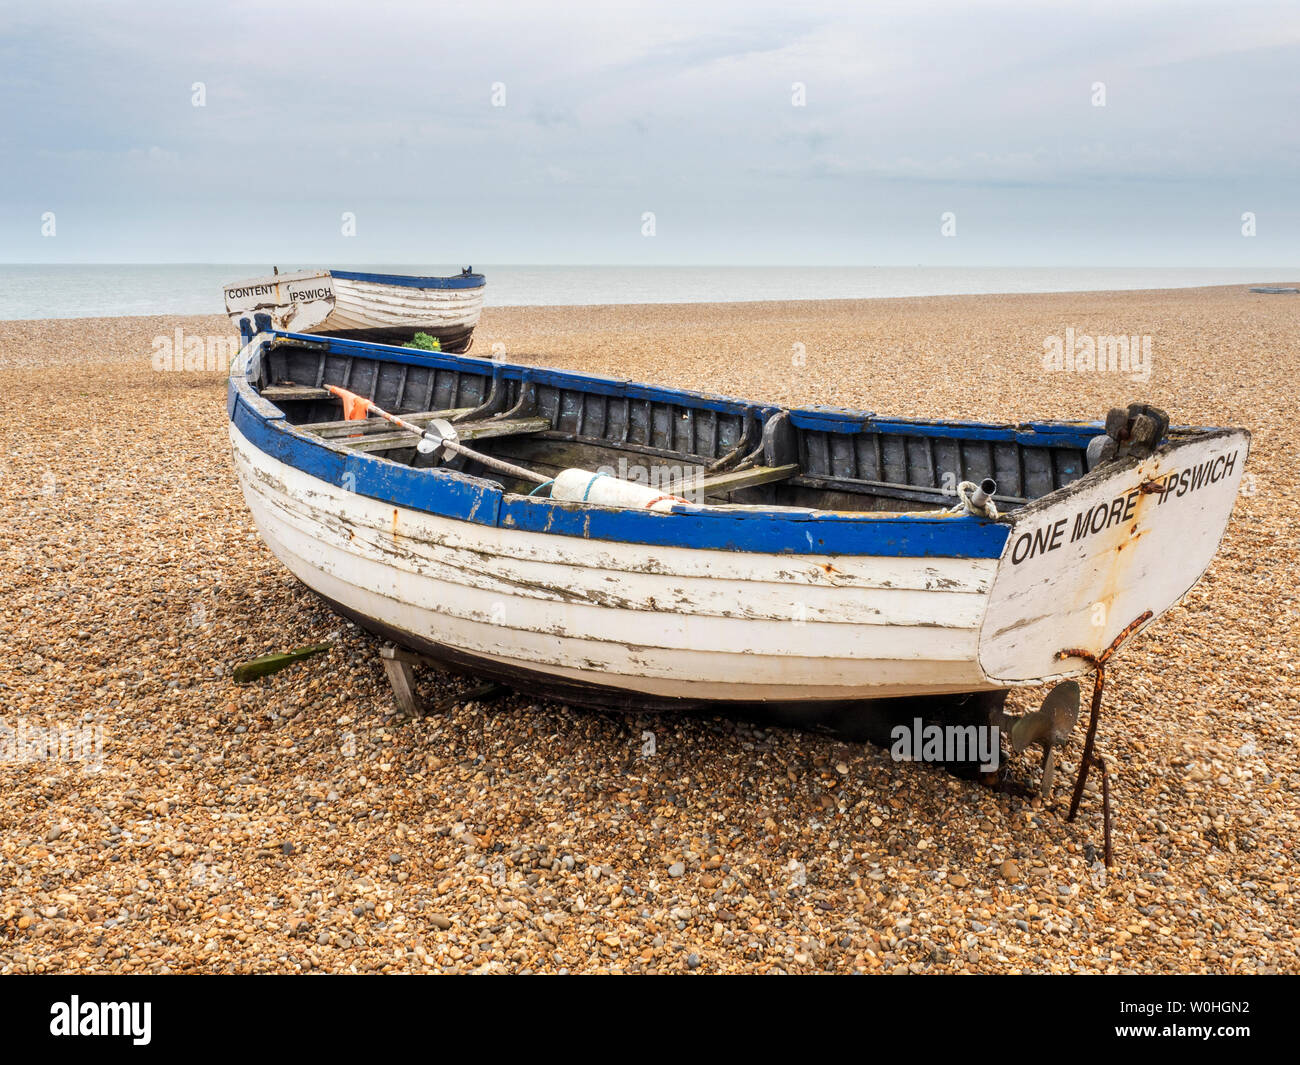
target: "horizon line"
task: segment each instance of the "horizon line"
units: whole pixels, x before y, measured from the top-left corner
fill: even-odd
[[[513,267],[549,267],[560,268],[605,267],[650,269],[981,269],[1053,270],[1060,269],[1139,270],[1154,269],[1171,270],[1300,270],[1300,263],[1233,265],[1171,263],[1111,264],[1063,262],[1050,264],[996,263],[961,264],[941,263],[695,263],[575,262],[502,262],[488,263],[492,268]],[[44,261],[0,259],[0,266],[257,266],[262,260],[230,261],[176,260],[72,260]],[[348,261],[352,266],[425,266],[429,262],[394,261]]]

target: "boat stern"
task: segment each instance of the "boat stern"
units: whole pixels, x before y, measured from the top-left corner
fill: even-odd
[[[1098,654],[1148,610],[1151,616],[1138,627],[1144,628],[1178,602],[1203,574],[1217,550],[1233,508],[1249,450],[1249,432],[1223,428],[1177,437],[1145,459],[1127,458],[1107,463],[1079,480],[1017,511],[993,581],[979,642],[979,665],[991,683],[1010,686],[1042,683],[1086,672],[1091,666],[1079,657],[1060,657],[1059,652],[1075,648]]]

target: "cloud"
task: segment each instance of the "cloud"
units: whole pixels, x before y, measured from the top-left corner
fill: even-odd
[[[819,247],[895,248],[905,260],[961,252],[1020,262],[1044,223],[1084,236],[1100,255],[1128,248],[1149,206],[1175,185],[1184,232],[1211,234],[1209,219],[1253,209],[1271,221],[1254,248],[1300,247],[1300,217],[1290,201],[1300,167],[1295,70],[1300,68],[1300,12],[1280,4],[1186,5],[1175,19],[1158,3],[971,4],[699,2],[570,3],[558,10],[501,2],[435,8],[411,1],[359,9],[335,0],[271,6],[236,0],[216,8],[53,1],[17,10],[0,46],[0,144],[10,165],[0,170],[0,256],[100,256],[129,245],[145,258],[216,257],[242,246],[248,259],[288,245],[331,255],[338,212],[353,209],[367,218],[365,255],[392,261],[442,239],[497,248],[506,260],[556,247],[591,260],[690,254],[710,263],[760,254],[806,257]],[[1000,219],[1001,242],[933,244],[931,219],[955,198],[969,215]],[[97,222],[92,228],[61,227],[57,250],[33,233],[32,211],[55,205]],[[635,239],[642,210],[662,212],[655,242]],[[1207,261],[1222,250],[1208,235],[1198,245]],[[193,83],[204,82],[207,106],[192,107]],[[1092,106],[1096,82],[1105,83],[1106,106]],[[495,85],[505,85],[506,107],[492,106]]]

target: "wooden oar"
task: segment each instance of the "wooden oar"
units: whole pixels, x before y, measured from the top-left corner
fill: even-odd
[[[370,411],[421,438],[417,449],[423,454],[435,454],[444,449],[460,454],[491,469],[541,485],[551,480],[534,472],[473,450],[461,444],[454,426],[444,419],[434,419],[424,427],[418,426],[384,410],[366,398],[334,385],[326,385],[327,390],[342,399],[345,417],[350,420],[360,420]]]

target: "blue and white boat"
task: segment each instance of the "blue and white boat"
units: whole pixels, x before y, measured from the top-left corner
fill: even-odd
[[[229,381],[230,434],[239,481],[264,541],[289,570],[342,614],[407,648],[514,685],[582,704],[690,707],[705,704],[856,704],[862,700],[995,692],[1084,674],[1092,665],[1064,649],[1100,652],[1145,613],[1151,625],[1196,583],[1215,554],[1231,513],[1250,443],[1245,430],[1173,428],[1151,407],[1112,411],[1106,422],[993,423],[909,420],[839,409],[794,409],[575,373],[275,330],[252,322]],[[419,426],[441,425],[472,451],[430,453],[418,435],[376,417],[350,421],[329,385],[346,389]],[[531,481],[499,471],[503,463],[534,473]]]
[[[446,277],[411,276],[336,270],[310,270],[233,282],[223,288],[227,312],[233,322],[258,314],[268,315],[274,328],[399,344],[410,341],[417,332],[438,338],[442,351],[461,353],[468,350],[482,309],[486,282],[484,276],[467,267],[460,274]]]

